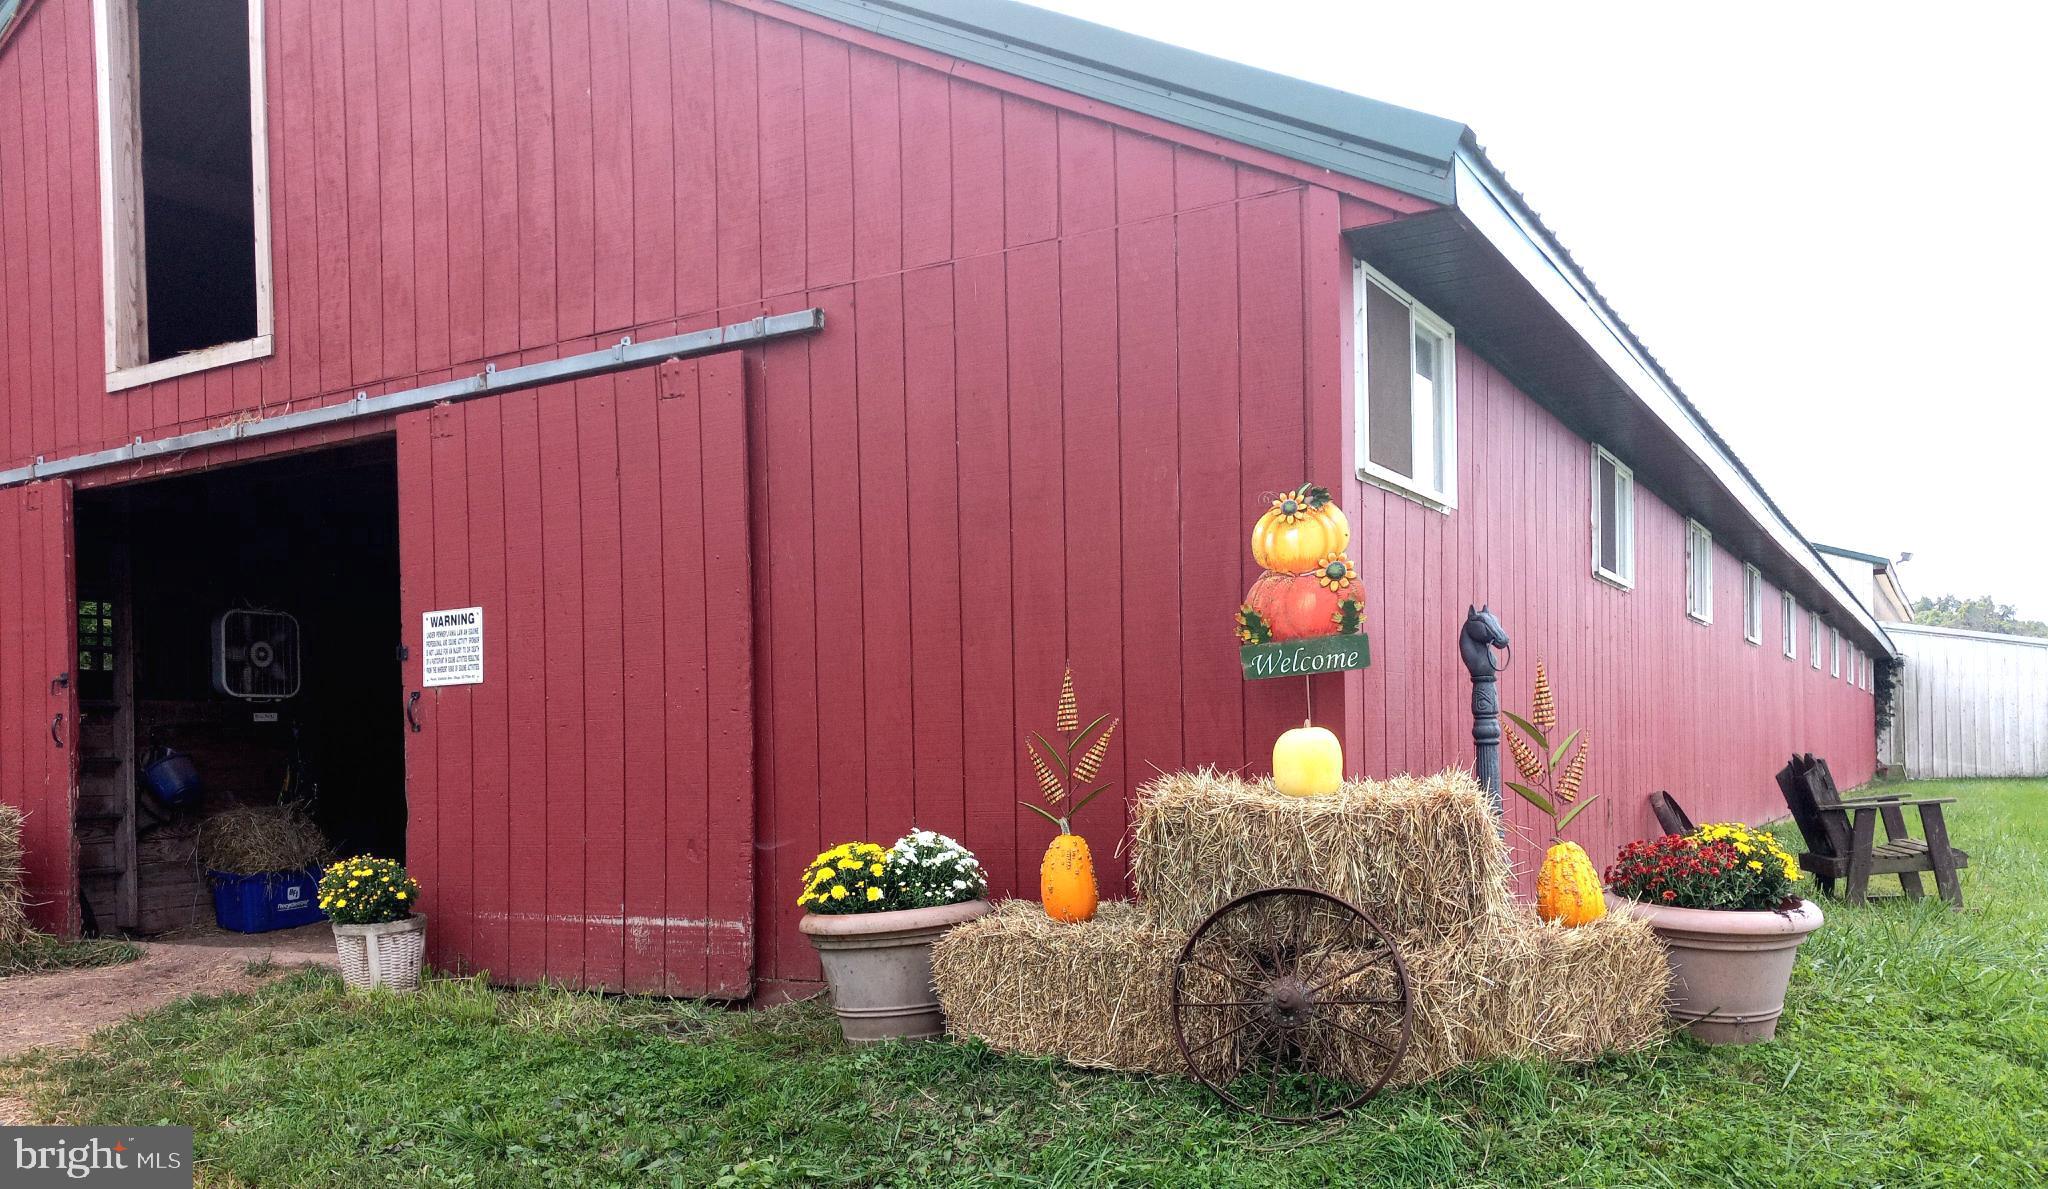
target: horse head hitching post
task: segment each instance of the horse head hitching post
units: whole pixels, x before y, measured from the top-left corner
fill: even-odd
[[[1502,779],[1499,755],[1501,732],[1499,724],[1499,699],[1496,683],[1497,673],[1506,666],[1495,662],[1494,649],[1510,649],[1510,639],[1488,607],[1468,607],[1468,615],[1460,635],[1460,653],[1472,681],[1473,738],[1476,750],[1475,774],[1486,790],[1498,820],[1502,810]]]

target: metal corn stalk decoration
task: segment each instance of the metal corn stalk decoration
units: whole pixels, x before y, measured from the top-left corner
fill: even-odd
[[[1063,835],[1071,833],[1070,818],[1110,786],[1094,783],[1100,775],[1112,737],[1121,721],[1104,713],[1081,727],[1070,665],[1065,671],[1055,717],[1055,734],[1061,738],[1058,745],[1033,730],[1026,748],[1040,791],[1049,809],[1024,800],[1019,803],[1054,824]],[[1065,804],[1064,813],[1054,811]]]
[[[1590,747],[1590,737],[1578,729],[1553,746],[1549,736],[1556,726],[1555,703],[1543,663],[1538,662],[1530,718],[1503,711],[1520,733],[1507,733],[1509,750],[1522,781],[1503,781],[1507,787],[1553,819],[1553,840],[1562,841],[1563,831],[1583,810],[1598,800],[1598,795],[1578,801]]]

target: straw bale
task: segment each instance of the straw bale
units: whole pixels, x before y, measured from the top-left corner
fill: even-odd
[[[1451,928],[1506,911],[1511,902],[1510,861],[1482,787],[1468,773],[1454,768],[1432,776],[1351,781],[1329,797],[1294,798],[1278,793],[1270,783],[1207,769],[1162,775],[1137,790],[1131,874],[1150,922],[1170,932],[1188,933],[1216,908],[1238,895],[1271,886],[1302,886],[1326,891],[1358,906],[1383,928],[1396,933]]]
[[[1515,912],[1435,933],[1410,933],[1398,939],[1411,993],[1411,1037],[1393,1083],[1426,1081],[1461,1065],[1497,1058],[1532,1058],[1583,1063],[1610,1052],[1640,1050],[1663,1042],[1670,1028],[1664,1012],[1668,970],[1661,946],[1643,922],[1615,916],[1572,929],[1541,922],[1525,912]],[[1357,1080],[1373,1067],[1362,1044],[1346,1043],[1327,1056],[1325,1072]],[[1354,1028],[1367,1031],[1375,1008],[1343,1007],[1338,1020]],[[1373,991],[1347,987],[1354,998]]]
[[[1614,916],[1573,930],[1542,923],[1523,910],[1439,930],[1412,931],[1395,938],[1410,986],[1411,1037],[1393,1084],[1426,1081],[1461,1065],[1503,1057],[1587,1062],[1605,1053],[1653,1047],[1669,1035],[1664,1009],[1667,969],[1661,947],[1643,922]],[[1185,1071],[1173,1038],[1170,990],[1173,962],[1185,938],[1149,925],[1131,903],[1106,902],[1095,920],[1078,926],[1054,922],[1034,903],[1011,900],[985,918],[951,931],[934,949],[934,975],[951,1031],[1012,1053],[1059,1056],[1075,1065],[1158,1073]],[[1331,997],[1379,998],[1389,989],[1387,967],[1341,951],[1322,961],[1333,976],[1359,967],[1366,971],[1329,989]],[[1377,1074],[1366,1044],[1338,1034],[1316,1060],[1323,1072],[1358,1082]],[[1392,1016],[1381,1008],[1340,1007],[1339,1021],[1361,1033],[1392,1038]]]
[[[1035,901],[1010,900],[980,919],[950,930],[933,948],[934,982],[953,1034],[979,1038],[997,1050],[1028,1055],[1059,1056],[1073,1065],[1143,1072],[1176,1072],[1184,1069],[1173,1038],[1169,993],[1173,962],[1185,938],[1153,929],[1132,903],[1104,902],[1093,920],[1081,923],[1054,922]]]
[[[23,884],[24,874],[21,838],[24,814],[15,806],[0,805],[0,942],[16,940],[27,934],[28,926],[25,911]]]

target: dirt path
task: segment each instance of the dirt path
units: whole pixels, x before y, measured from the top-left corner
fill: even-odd
[[[307,965],[335,966],[334,951],[314,948],[287,933],[274,941],[235,937],[231,943],[211,938],[181,943],[140,943],[144,956],[133,962],[111,967],[0,978],[0,1059],[10,1058],[36,1047],[73,1047],[101,1029],[191,995],[250,991],[276,975],[272,973],[250,974],[249,966],[267,960],[279,968]],[[0,1085],[0,1125],[24,1118],[23,1104]],[[324,936],[325,925],[315,926]]]

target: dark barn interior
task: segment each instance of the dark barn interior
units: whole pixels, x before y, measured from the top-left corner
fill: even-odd
[[[396,477],[394,443],[384,440],[79,494],[76,501],[81,779],[78,819],[82,892],[91,922],[104,932],[157,933],[211,921],[210,896],[192,845],[196,829],[207,817],[238,806],[298,803],[307,809],[337,854],[369,852],[403,858],[405,811],[400,702]],[[203,784],[196,798],[168,805],[151,792],[143,774],[165,748],[188,755]],[[231,613],[224,655],[216,639],[224,613]],[[253,630],[262,638],[253,653],[235,633]]]

